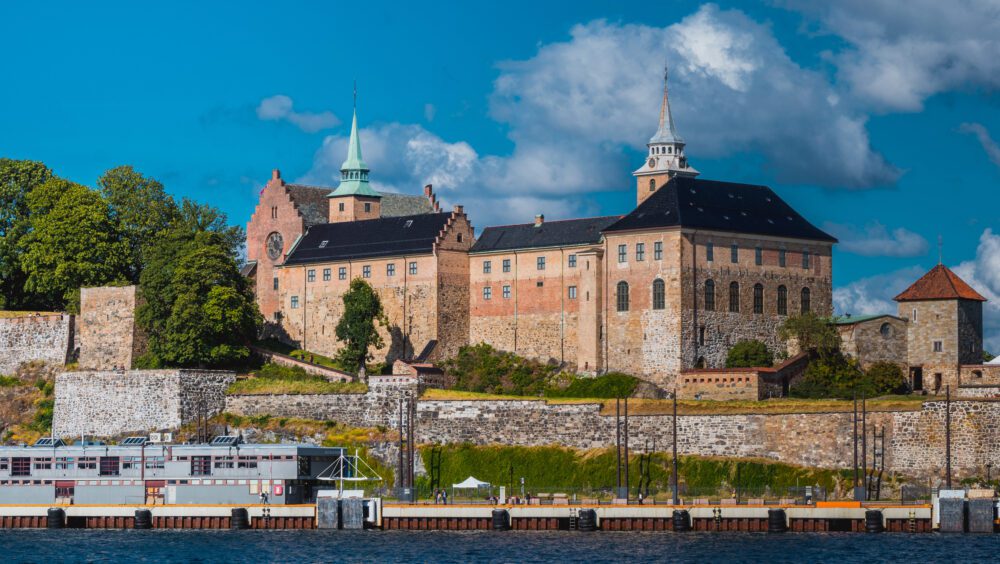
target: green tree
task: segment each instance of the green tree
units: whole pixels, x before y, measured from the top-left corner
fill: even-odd
[[[145,251],[146,263],[140,278],[140,291],[143,302],[137,310],[137,321],[149,337],[149,354],[139,363],[145,366],[222,366],[242,361],[249,356],[249,343],[256,337],[262,321],[246,279],[240,275],[233,248],[226,235],[234,231],[225,225],[225,216],[210,207],[192,204],[181,208],[180,216]],[[202,221],[210,215],[214,219]]]
[[[865,387],[864,375],[855,362],[837,351],[833,351],[823,355],[819,355],[811,359],[801,380],[791,386],[790,395],[794,397],[819,398],[837,398],[850,399],[856,391],[860,395],[862,391],[869,392]]]
[[[894,363],[881,361],[874,363],[867,368],[865,375],[867,393],[874,396],[890,394],[899,394],[907,392],[908,386],[900,366]]]
[[[22,239],[30,229],[28,195],[33,189],[52,178],[52,172],[41,162],[0,158],[0,308],[16,308],[31,305],[23,289],[27,276],[23,272],[20,257]]]
[[[763,342],[755,340],[743,340],[736,343],[728,352],[726,362],[726,368],[751,367],[770,367],[774,360],[771,352]]]
[[[99,193],[84,186],[56,178],[52,178],[31,191],[28,196],[28,205],[31,218],[31,231],[22,238],[23,252],[21,257],[22,269],[27,276],[24,286],[36,303],[49,309],[65,309],[76,312],[79,304],[79,288],[124,282],[124,249],[114,224],[110,219],[108,205]]]
[[[131,283],[139,283],[144,261],[143,256],[145,251],[155,240],[156,236],[170,227],[171,223],[179,217],[178,209],[172,198],[166,193],[162,184],[153,178],[145,177],[130,166],[120,166],[107,171],[98,179],[97,183],[109,205],[111,220],[117,225],[117,229],[123,241],[125,250],[126,276]]]
[[[983,354],[982,359],[983,357],[983,363],[992,361],[995,357],[995,355],[994,355],[989,352],[985,350],[983,350]]]
[[[386,325],[381,301],[372,287],[361,278],[356,278],[350,282],[349,290],[343,295],[344,311],[335,328],[336,338],[344,344],[336,357],[348,371],[357,370],[373,357],[369,351],[373,347],[377,349],[383,346],[383,340],[377,329],[377,324]]]
[[[779,337],[786,343],[794,339],[798,344],[799,349],[804,352],[815,351],[823,356],[840,351],[840,338],[834,326],[826,319],[810,312],[795,316],[788,317],[779,329]]]

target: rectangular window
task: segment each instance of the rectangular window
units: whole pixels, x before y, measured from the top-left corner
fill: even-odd
[[[731,244],[731,263],[739,263],[739,248],[737,244]]]
[[[331,269],[326,267],[323,271],[323,280],[326,281],[330,281],[331,279]]]
[[[782,249],[780,250],[779,251],[778,261],[780,267],[785,267],[786,265],[786,250]]]
[[[65,470],[74,468],[74,459],[71,457],[59,457],[55,459],[55,468]]]
[[[645,247],[644,243],[637,243],[635,249],[636,261],[644,261],[645,253]]]
[[[291,296],[291,308],[294,309],[298,309],[299,305],[299,297],[297,296]]]
[[[342,202],[338,204],[338,209],[340,212],[344,212],[345,210],[345,204]]]
[[[511,270],[511,263],[510,259],[503,259],[502,264],[502,269],[504,273],[509,273]]]
[[[82,469],[87,469],[92,470],[97,468],[96,457],[80,457],[78,460],[78,468],[84,470]]]
[[[206,476],[211,475],[211,456],[191,456],[191,476]]]
[[[363,278],[371,278],[371,266],[369,265],[364,265],[363,268]]]
[[[273,280],[273,290],[277,291],[279,288],[279,281],[278,277],[274,277]]]
[[[933,351],[937,353],[942,352],[943,352],[943,342],[941,341],[933,341]]]
[[[711,241],[706,244],[706,261],[710,262],[714,261],[714,245]]]
[[[483,288],[483,299],[486,300],[490,300],[492,297],[492,288],[488,286]]]
[[[704,345],[705,343],[705,327],[700,327],[699,330],[699,345]]]
[[[256,456],[238,456],[237,468],[258,468],[258,461]]]
[[[618,262],[623,263],[627,262],[627,245],[622,244],[618,246]]]
[[[315,282],[316,272],[315,274],[315,269],[309,269],[307,272],[307,282],[311,283]]]
[[[504,299],[510,299],[511,295],[511,286],[509,285],[504,285],[502,288],[502,295]]]
[[[568,298],[572,300],[577,299],[577,287],[575,286],[569,286],[568,289]]]
[[[235,465],[234,456],[225,455],[223,456],[215,456],[213,463],[213,467],[216,468],[229,469],[234,468]]]
[[[483,274],[487,274],[491,273],[492,268],[490,260],[484,260],[483,263],[482,268]]]
[[[338,279],[341,280],[346,280],[347,276],[347,268],[345,267],[339,267],[338,270]]]
[[[409,274],[412,275],[416,275],[417,273],[417,263],[416,261],[413,261],[409,262]]]
[[[545,266],[546,260],[544,256],[540,256],[542,257],[537,257],[536,262],[537,271],[538,270],[545,270]]]
[[[27,457],[13,457],[11,460],[11,465],[10,476],[31,476],[31,459]]]
[[[577,256],[574,254],[570,254],[568,257],[568,264],[569,268],[576,268],[577,264]]]
[[[33,461],[33,468],[37,470],[52,470],[52,458],[34,458]]]
[[[155,457],[151,457],[147,456],[145,460],[145,469],[163,469],[165,462],[165,457],[161,456]]]
[[[762,265],[762,248],[758,246],[758,247],[755,248],[755,265],[759,265],[758,266]]]
[[[809,269],[810,267],[810,252],[808,251],[803,251],[802,256],[802,268],[805,269]]]
[[[387,277],[393,277],[395,274],[395,265],[394,263],[390,263],[386,265],[386,273]]]
[[[662,256],[663,246],[662,242],[658,241],[654,243],[654,260],[662,260]]]
[[[367,201],[364,205],[364,209],[365,213],[370,213],[371,211],[371,203],[367,203]]]
[[[912,320],[914,323],[917,322],[917,313],[918,313],[916,308],[913,308],[912,313]]]
[[[116,476],[120,474],[120,457],[99,457],[99,476]]]

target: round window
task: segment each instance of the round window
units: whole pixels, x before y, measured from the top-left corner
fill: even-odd
[[[883,323],[880,328],[880,333],[882,337],[887,339],[892,336],[892,326],[888,323]]]
[[[280,233],[274,232],[267,237],[266,244],[266,249],[268,257],[272,260],[276,260],[280,257],[283,250],[283,239]]]

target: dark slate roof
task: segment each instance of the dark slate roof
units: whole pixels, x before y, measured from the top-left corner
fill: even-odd
[[[331,190],[327,188],[293,184],[286,184],[292,200],[296,205],[299,211],[303,216],[306,228],[329,221],[329,201],[327,197]]]
[[[382,217],[406,216],[434,212],[433,208],[428,197],[420,195],[409,195],[394,193],[380,192],[381,196],[380,204]]]
[[[677,226],[681,227],[770,236],[832,242],[836,242],[835,238],[811,224],[768,187],[681,177],[675,177],[622,219],[603,231],[610,232]]]
[[[490,227],[485,228],[471,251],[476,252],[483,252],[518,249],[578,245],[595,244],[600,241],[602,231],[622,217],[620,215],[544,222],[540,227],[533,223]]]
[[[252,277],[256,274],[257,261],[251,260],[244,264],[240,269],[240,275],[244,277]]]
[[[446,225],[451,214],[446,212],[348,222],[319,224],[310,227],[291,251],[284,264],[288,265],[361,259],[408,254],[432,253],[434,240]]]

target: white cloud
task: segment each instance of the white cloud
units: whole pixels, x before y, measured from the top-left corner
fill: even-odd
[[[983,307],[984,343],[985,349],[995,353],[1000,352],[1000,234],[996,234],[990,229],[986,229],[981,235],[975,259],[963,262],[951,268],[954,272],[988,300]],[[833,300],[836,313],[860,315],[897,312],[897,306],[891,299],[927,272],[921,266],[912,266],[885,274],[860,279],[834,290]]]
[[[1000,5],[994,0],[909,0],[903,4],[896,0],[842,0],[835,2],[808,2],[804,0],[785,0],[780,3],[803,14],[819,24],[821,31],[837,35],[845,41],[847,47],[832,54],[830,58],[837,66],[839,79],[846,83],[855,98],[885,110],[919,111],[928,97],[938,93],[957,89],[1000,88]]]
[[[928,244],[925,238],[918,234],[905,228],[900,227],[890,231],[878,221],[867,224],[862,230],[853,225],[841,224],[826,222],[823,228],[839,239],[838,250],[865,256],[898,257],[916,257],[925,255],[928,249]]]
[[[281,94],[262,99],[256,110],[258,118],[262,120],[277,121],[286,120],[306,132],[311,133],[334,127],[341,122],[330,110],[317,113],[309,112],[295,112],[292,98]]]
[[[1000,166],[1000,147],[991,137],[987,129],[982,124],[976,123],[962,123],[959,129],[961,132],[974,134],[989,158],[995,165]]]
[[[427,122],[432,122],[436,115],[436,109],[435,105],[427,102],[424,106],[424,116]]]

